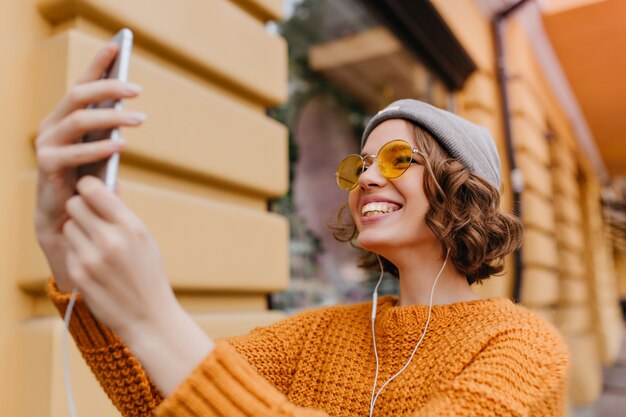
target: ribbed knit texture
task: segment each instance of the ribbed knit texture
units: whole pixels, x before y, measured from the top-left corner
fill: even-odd
[[[150,416],[163,399],[157,389],[147,376],[139,362],[112,330],[100,323],[91,313],[79,294],[72,313],[69,328],[83,357],[107,394],[117,408],[125,416]],[[64,294],[59,292],[51,279],[48,286],[48,294],[63,317],[68,306],[71,293]]]
[[[110,330],[97,322],[79,300],[71,329],[78,346],[104,388],[124,415],[155,415],[165,417],[252,416],[335,417],[368,415],[375,366],[370,324],[371,302],[347,306],[326,307],[298,314],[271,326],[257,329],[247,335],[218,341],[216,347],[176,390],[155,409],[161,398],[137,361]],[[551,325],[528,310],[504,298],[490,299],[435,306],[427,334],[407,370],[387,386],[377,401],[374,416],[563,416],[568,354],[562,338]],[[396,307],[397,298],[388,296],[379,298],[376,329],[380,363],[379,387],[403,366],[421,335],[428,311],[428,306]],[[51,298],[62,313],[68,297],[58,293],[52,284],[49,289]]]

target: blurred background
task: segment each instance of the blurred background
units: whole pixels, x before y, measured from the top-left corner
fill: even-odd
[[[474,288],[481,297],[502,296],[514,299],[553,323],[565,337],[572,356],[567,416],[622,416],[626,407],[626,347],[624,343],[624,311],[626,307],[625,225],[626,213],[626,148],[622,136],[626,129],[626,0],[188,0],[184,2],[137,0],[0,0],[2,68],[0,72],[0,123],[4,128],[3,150],[0,154],[2,213],[0,220],[0,405],[3,416],[67,416],[60,364],[61,322],[43,292],[49,271],[35,240],[32,223],[36,175],[33,142],[39,121],[56,105],[103,43],[124,26],[136,33],[130,79],[144,87],[141,97],[126,106],[149,113],[142,129],[123,131],[127,144],[120,172],[123,199],[143,218],[161,247],[167,271],[180,302],[213,337],[241,334],[305,308],[370,299],[374,276],[356,267],[359,250],[335,240],[328,226],[335,225],[347,195],[335,185],[335,167],[346,154],[358,152],[360,137],[368,118],[394,99],[413,97],[456,113],[490,130],[503,162],[502,209],[521,215],[526,231],[523,249],[508,259],[506,273]],[[74,349],[71,354],[79,414],[97,416],[117,415]],[[397,292],[395,279],[387,278],[383,293]]]

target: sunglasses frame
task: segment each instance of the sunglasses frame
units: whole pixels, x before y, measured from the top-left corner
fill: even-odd
[[[390,180],[398,178],[406,172],[412,163],[418,163],[413,156],[414,154],[418,154],[425,158],[424,152],[412,147],[410,143],[403,139],[394,139],[385,143],[379,150],[377,154],[368,154],[364,155],[356,154],[350,154],[343,158],[339,164],[338,169],[335,175],[337,183],[340,189],[347,191],[350,191],[356,188],[359,179],[362,174],[373,165],[374,161],[378,162],[380,164],[378,157],[383,149],[392,142],[404,142],[411,151],[411,159],[404,170],[399,174],[393,177],[389,177],[383,174],[379,166],[379,171],[386,179]],[[345,160],[353,156],[359,157],[363,162],[362,170],[358,175],[356,180],[350,189],[343,187],[339,182],[339,167],[341,167]],[[369,165],[366,164],[366,159],[370,158],[373,162]]]

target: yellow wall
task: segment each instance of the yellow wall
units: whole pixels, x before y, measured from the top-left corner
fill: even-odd
[[[287,75],[286,42],[265,30],[265,21],[280,18],[281,0],[232,0],[169,2],[106,0],[28,0],[2,1],[1,27],[3,70],[0,74],[0,122],[4,128],[5,146],[0,156],[2,203],[0,254],[1,294],[0,307],[0,400],[2,415],[31,416],[68,416],[62,383],[60,352],[61,323],[42,292],[49,271],[34,238],[32,221],[36,172],[32,143],[38,123],[68,90],[99,47],[120,28],[128,25],[136,35],[129,79],[145,88],[140,98],[127,104],[128,108],[148,112],[148,120],[141,129],[123,132],[128,145],[120,171],[122,197],[144,220],[162,249],[166,270],[181,302],[211,335],[216,337],[242,333],[257,325],[269,324],[281,316],[267,311],[266,294],[288,285],[288,225],[282,217],[267,212],[266,199],[283,194],[288,187],[287,129],[265,115],[265,109],[286,99]],[[70,356],[80,415],[117,416],[74,350]]]
[[[563,110],[552,94],[524,31],[514,20],[508,20],[505,31],[505,44],[513,142],[517,164],[524,177],[522,208],[525,236],[522,254],[524,268],[521,297],[522,303],[555,324],[564,336],[572,354],[572,367],[570,381],[570,398],[574,404],[589,404],[597,399],[602,390],[602,366],[615,362],[623,330],[622,320],[619,314],[612,256],[603,233],[603,224],[600,209],[600,187],[588,161],[578,146],[574,132]],[[487,127],[493,134],[504,163],[507,159],[503,139],[501,107],[495,71],[495,57],[490,22],[472,0],[453,2],[434,0],[434,4],[479,67],[458,94],[459,112],[467,118]],[[483,287],[475,288],[482,295],[512,295],[511,273],[502,278],[494,277]],[[503,208],[511,209],[511,196],[508,167],[503,163]]]

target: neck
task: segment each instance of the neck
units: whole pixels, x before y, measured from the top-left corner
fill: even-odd
[[[417,255],[414,251],[406,256],[390,259],[398,268],[400,276],[400,289],[399,306],[416,305],[429,305],[432,287],[435,280],[445,261],[446,256],[438,245],[421,248]],[[465,277],[456,270],[452,262],[449,258],[447,263],[438,280],[433,295],[433,305],[475,300],[479,298],[470,288]]]

